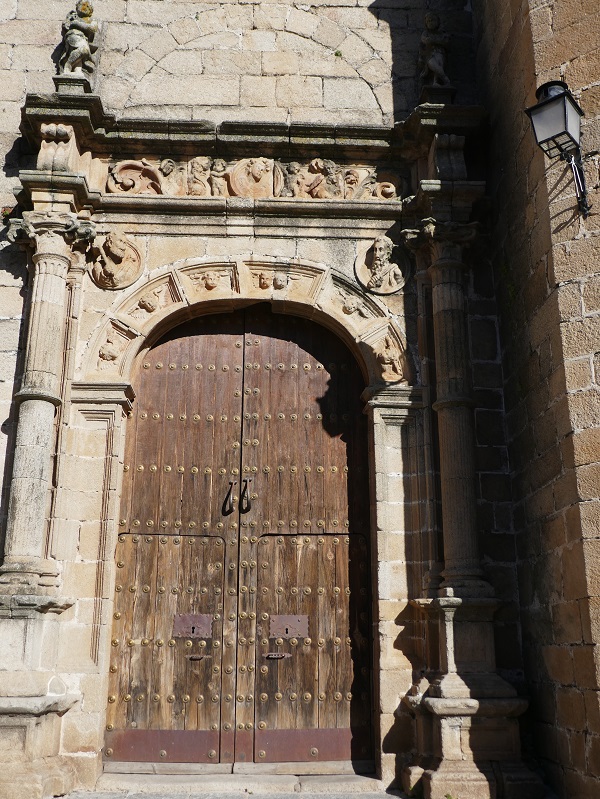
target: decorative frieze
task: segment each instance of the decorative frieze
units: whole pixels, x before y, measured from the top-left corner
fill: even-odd
[[[122,161],[110,166],[106,187],[108,192],[147,195],[188,196],[201,198],[216,197],[239,197],[255,199],[265,199],[283,197],[303,200],[326,199],[364,201],[373,200],[398,200],[401,194],[399,174],[386,172],[381,176],[374,165],[340,165],[329,159],[315,158],[305,164],[295,161],[287,163],[264,157],[253,157],[233,161],[205,156],[197,156],[185,163],[178,163],[170,158],[154,163],[147,159]]]

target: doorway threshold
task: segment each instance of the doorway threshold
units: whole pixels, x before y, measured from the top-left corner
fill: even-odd
[[[337,772],[316,772],[315,764],[275,764],[278,768],[289,767],[289,773],[266,772],[267,764],[257,764],[261,769],[251,769],[252,764],[238,764],[235,772],[232,764],[212,765],[206,764],[206,770],[201,765],[177,764],[113,764],[100,777],[95,789],[98,793],[111,792],[159,794],[163,797],[174,795],[205,795],[230,796],[267,794],[285,796],[299,793],[344,796],[348,794],[375,795],[385,795],[385,785],[373,775],[358,774],[350,770],[351,764],[346,765],[346,771],[341,771],[344,763],[336,763]],[[129,771],[117,771],[117,767],[127,767]],[[179,770],[173,770],[172,766],[179,766]],[[245,771],[238,771],[244,765]],[[150,769],[156,765],[156,772]]]
[[[373,761],[325,761],[319,762],[244,763],[225,763],[221,764],[205,763],[124,762],[104,762],[103,774],[211,775],[228,774],[253,775],[290,775],[295,776],[318,775],[368,775],[373,777],[375,770]]]

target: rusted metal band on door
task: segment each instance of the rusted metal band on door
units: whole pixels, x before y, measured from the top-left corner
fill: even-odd
[[[158,762],[175,763],[179,762],[204,763],[219,763],[219,731],[177,730],[124,730],[124,731],[107,731],[105,740],[104,757],[112,761],[135,762]]]
[[[347,761],[360,757],[361,746],[369,737],[369,730],[359,731],[357,735],[350,729],[322,729],[272,730],[265,731],[255,730],[255,762],[286,762],[291,760],[309,762],[330,761]]]

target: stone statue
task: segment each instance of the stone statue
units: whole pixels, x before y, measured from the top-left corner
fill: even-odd
[[[421,37],[419,64],[421,68],[420,76],[426,85],[441,86],[448,86],[450,81],[445,72],[446,60],[450,37],[440,31],[440,20],[437,14],[430,12],[425,15],[425,29]]]
[[[62,27],[63,41],[63,52],[59,61],[59,74],[90,74],[94,72],[95,66],[93,55],[98,50],[98,45],[93,43],[98,31],[98,25],[96,21],[92,20],[93,6],[90,0],[78,0],[75,10],[69,12]]]

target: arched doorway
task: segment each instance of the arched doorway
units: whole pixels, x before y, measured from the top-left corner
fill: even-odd
[[[344,344],[327,330],[307,320],[275,314],[264,303],[224,315],[199,317],[172,330],[146,353],[133,383],[137,397],[127,437],[117,562],[105,754],[112,761],[194,762],[307,762],[372,759],[369,510],[366,426],[360,397],[364,384],[358,365]]]

